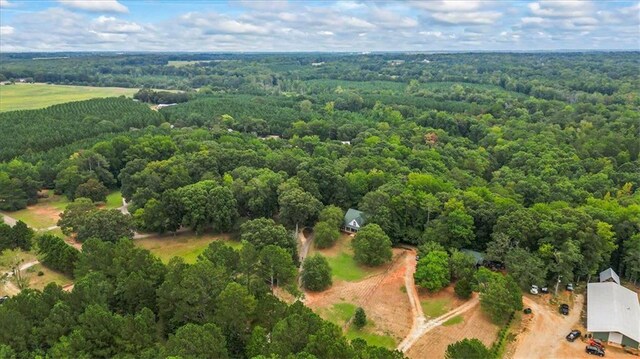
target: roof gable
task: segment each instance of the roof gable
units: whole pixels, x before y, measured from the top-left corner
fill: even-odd
[[[350,226],[348,227],[358,228],[362,227],[365,223],[365,214],[362,212],[355,209],[350,208],[346,213],[344,219],[344,223],[343,221],[344,226]]]
[[[612,268],[608,268],[599,274],[600,282],[605,282],[609,280],[610,279],[612,279],[615,283],[620,284],[620,280],[619,277]]]

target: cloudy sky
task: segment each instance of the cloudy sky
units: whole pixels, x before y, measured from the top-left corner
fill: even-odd
[[[149,0],[92,0],[80,1],[0,0],[0,51],[85,51],[89,50],[142,51],[412,51],[621,49],[640,50],[640,1],[505,1],[319,1],[285,0],[269,1],[247,0],[243,1]]]

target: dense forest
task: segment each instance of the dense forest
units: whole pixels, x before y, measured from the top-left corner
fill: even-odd
[[[628,281],[640,281],[640,81],[638,52],[620,53],[450,54],[146,54],[63,54],[65,59],[31,60],[32,54],[1,54],[0,77],[66,84],[176,89],[185,91],[185,102],[156,111],[133,99],[115,98],[61,104],[46,109],[0,113],[0,189],[0,210],[16,210],[37,202],[39,188],[50,188],[76,202],[66,213],[68,229],[84,241],[83,250],[61,264],[76,277],[75,289],[69,294],[52,284],[43,292],[25,291],[0,307],[0,341],[0,353],[15,353],[19,357],[195,357],[208,352],[210,357],[391,358],[403,355],[342,338],[339,328],[324,321],[300,303],[285,305],[270,293],[274,278],[260,274],[266,258],[276,257],[297,263],[296,248],[287,240],[289,231],[316,224],[327,208],[357,208],[365,213],[374,238],[388,237],[392,245],[416,245],[421,251],[416,280],[424,287],[442,288],[451,278],[447,274],[439,284],[427,281],[434,276],[424,269],[432,263],[454,261],[460,248],[485,252],[488,259],[504,263],[510,276],[523,290],[534,284],[585,281],[610,265]],[[234,233],[250,244],[239,251],[212,245],[194,265],[175,260],[167,265],[130,242],[134,230],[165,233],[182,229]],[[107,189],[120,189],[132,215],[131,220],[92,214],[91,202],[103,199]],[[55,238],[47,238],[41,245],[54,248]],[[108,233],[105,227],[118,227],[118,233]],[[283,271],[282,282],[293,280]]]

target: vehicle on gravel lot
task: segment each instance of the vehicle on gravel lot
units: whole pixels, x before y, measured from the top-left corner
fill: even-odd
[[[574,288],[572,283],[568,283],[566,286],[566,289],[569,291],[574,291]]]
[[[548,287],[542,287],[541,289],[540,287],[540,292],[544,294],[550,293],[549,292]]]
[[[585,349],[585,350],[588,354],[597,355],[603,357],[605,354],[604,349],[600,348],[596,346],[587,345]]]
[[[591,346],[595,346],[600,348],[604,350],[604,346],[601,340],[593,338],[590,338],[587,344]]]
[[[560,313],[564,315],[568,315],[569,313],[569,306],[566,304],[561,304],[559,309]]]
[[[537,295],[539,292],[539,287],[536,285],[531,285],[530,292],[532,294]]]
[[[578,330],[572,330],[566,337],[567,341],[572,342],[574,341],[581,336],[581,332]]]
[[[532,309],[530,308],[526,308],[523,310],[524,314],[530,314],[532,313]]]

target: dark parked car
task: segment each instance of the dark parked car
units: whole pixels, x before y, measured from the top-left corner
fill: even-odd
[[[574,291],[574,288],[572,283],[568,283],[566,286],[566,289],[569,291]]]
[[[581,336],[581,332],[578,330],[572,330],[566,337],[566,338],[569,342],[573,342],[574,341]]]
[[[559,309],[561,314],[566,315],[570,314],[569,313],[569,306],[566,304],[561,304]]]
[[[597,355],[603,357],[605,354],[604,349],[603,349],[596,346],[587,345],[585,349],[588,354]]]
[[[532,309],[530,308],[526,308],[523,310],[524,314],[530,314],[532,313]]]
[[[540,292],[545,294],[549,293],[548,287],[542,287],[540,290]]]

